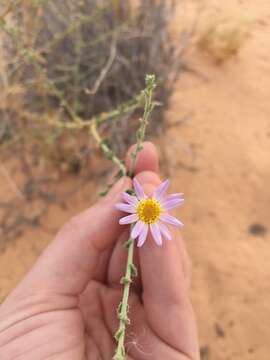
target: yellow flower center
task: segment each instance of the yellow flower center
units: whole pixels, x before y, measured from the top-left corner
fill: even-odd
[[[145,223],[150,224],[155,223],[159,218],[162,211],[160,204],[157,200],[153,199],[146,199],[140,201],[136,209],[139,219]]]

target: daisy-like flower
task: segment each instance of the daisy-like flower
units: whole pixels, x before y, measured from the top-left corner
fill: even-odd
[[[169,185],[169,180],[164,181],[155,191],[152,197],[146,196],[139,182],[134,177],[133,181],[133,185],[136,196],[129,195],[127,192],[122,193],[122,198],[126,203],[115,204],[117,209],[124,212],[130,213],[130,215],[121,218],[119,222],[121,225],[134,224],[131,233],[131,237],[134,239],[138,239],[137,242],[138,247],[141,247],[144,243],[147,237],[149,230],[157,245],[161,246],[163,237],[168,240],[172,239],[171,234],[166,224],[168,224],[178,227],[180,227],[184,225],[176,218],[169,214],[169,210],[182,205],[184,201],[182,193],[178,193],[166,195],[166,191]]]

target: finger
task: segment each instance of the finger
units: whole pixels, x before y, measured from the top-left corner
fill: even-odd
[[[192,274],[192,263],[189,256],[187,249],[183,240],[181,234],[178,234],[180,241],[177,242],[182,261],[183,267],[183,271],[186,282],[187,289],[189,290],[191,286]],[[175,231],[179,233],[179,230],[177,229],[173,229],[173,233]],[[173,237],[175,238],[178,236],[173,234]]]
[[[175,242],[182,261],[183,272],[188,289],[189,288],[191,280],[191,263],[184,243],[181,236],[178,236],[178,230],[173,228],[170,229],[172,233],[176,232],[175,236],[172,236],[177,238],[177,236],[179,237],[179,241]],[[157,174],[150,171],[146,171],[141,173],[136,176],[140,183],[145,184],[150,184],[150,186],[154,186],[157,187],[160,183],[161,182],[159,177]]]
[[[144,171],[150,171],[158,173],[159,169],[159,158],[156,147],[155,147],[153,143],[149,142],[143,142],[142,144],[143,150],[140,152],[138,154],[135,165],[135,174],[137,174]],[[132,145],[134,146],[131,146],[127,154],[126,159],[126,163],[128,168],[130,169],[132,164],[132,160],[131,153],[133,153],[136,147],[136,145]]]
[[[127,250],[124,246],[124,242],[128,239],[129,234],[129,230],[126,230],[121,239],[117,243],[114,248],[112,254],[110,262],[108,268],[108,272],[107,281],[109,285],[114,286],[119,286],[121,278],[122,278],[125,271],[127,254]],[[148,177],[153,178],[153,171],[158,173],[159,167],[159,161],[158,154],[156,148],[152,143],[148,142],[142,143],[143,149],[138,155],[135,168],[135,174],[142,172],[144,172],[144,178],[147,179]],[[138,269],[138,275],[134,281],[133,287],[136,291],[140,291],[141,285],[138,262],[138,254],[137,249],[135,249],[134,260],[135,265],[137,265]],[[127,154],[126,161],[128,167],[130,167],[132,162],[130,155],[135,149],[136,145],[132,145]],[[156,174],[156,178],[158,182],[158,177]]]
[[[162,247],[157,246],[150,235],[144,245],[139,250],[139,255],[142,281],[143,291],[143,301],[148,320],[151,328],[155,330],[163,340],[172,346],[189,354],[190,349],[196,349],[194,342],[196,342],[196,328],[184,273],[184,265],[182,259],[184,254],[180,252],[179,242],[183,242],[178,231],[173,232],[174,237],[172,241],[164,241]],[[136,177],[142,185],[145,192],[148,196],[152,196],[155,189],[160,183],[156,178],[156,173],[150,180],[149,173],[146,180],[144,174],[140,174]]]
[[[95,205],[75,217],[65,224],[58,234],[55,239],[44,252],[37,262],[32,270],[25,279],[21,286],[35,287],[53,290],[60,293],[77,294],[82,292],[93,275],[99,265],[100,258],[100,254],[111,247],[117,240],[124,229],[118,224],[121,213],[115,209],[115,204],[119,199],[119,195],[122,191],[126,191],[130,186],[130,180],[127,178],[121,178],[111,190],[107,197],[100,201]]]
[[[99,263],[96,269],[94,277],[97,281],[104,281],[106,277],[107,272],[108,262],[112,256],[114,262],[113,269],[110,268],[109,275],[112,270],[113,277],[107,281],[112,281],[112,284],[115,284],[120,281],[123,274],[125,264],[125,259],[124,257],[126,253],[124,247],[123,249],[123,244],[117,244],[115,250],[113,245],[113,247],[109,249],[106,249],[99,259]],[[135,165],[135,174],[146,170],[158,172],[159,168],[159,160],[157,150],[155,146],[150,142],[143,142],[142,145],[143,150],[139,152],[137,158]],[[126,164],[128,168],[130,168],[132,161],[130,154],[135,151],[136,145],[132,145],[129,149],[126,156]],[[137,277],[136,284],[139,284],[139,277]],[[114,265],[118,266],[117,267],[116,272],[114,269]],[[117,253],[119,253],[119,261]],[[119,276],[115,276],[118,272]],[[114,176],[117,172],[116,170]],[[111,178],[113,179],[113,174]],[[124,261],[121,261],[122,258]]]

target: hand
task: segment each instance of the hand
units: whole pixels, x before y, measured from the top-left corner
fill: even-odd
[[[128,228],[117,224],[122,214],[113,205],[119,201],[119,193],[126,190],[132,185],[129,178],[119,180],[107,196],[92,207],[70,220],[60,231],[25,278],[9,296],[0,308],[0,360],[78,360],[89,359],[93,360],[112,359],[115,347],[114,334],[118,326],[116,310],[122,296],[122,287],[119,283],[125,269],[127,252],[123,245],[128,236]],[[150,237],[141,249],[136,249],[135,262],[140,272],[132,287],[130,298],[130,315],[131,322],[126,337],[127,359],[182,360],[199,360],[195,320],[188,294],[189,280],[190,275],[187,255],[179,232],[174,232],[174,239],[158,247]],[[137,162],[136,175],[145,190],[149,195],[160,182],[158,175],[158,160],[154,146],[146,142]]]

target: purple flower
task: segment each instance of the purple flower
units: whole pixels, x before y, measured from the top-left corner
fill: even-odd
[[[169,210],[182,205],[184,201],[182,193],[178,193],[169,195],[166,195],[166,191],[169,185],[169,180],[164,181],[155,191],[152,197],[146,196],[139,182],[134,177],[133,184],[136,196],[129,195],[128,193],[122,193],[122,196],[125,203],[116,204],[116,209],[130,214],[120,219],[119,223],[122,225],[135,223],[131,232],[131,236],[133,239],[137,239],[137,244],[140,248],[144,243],[150,230],[151,233],[157,245],[161,246],[163,237],[164,238],[171,241],[172,237],[167,225],[168,224],[178,227],[180,227],[184,225],[177,219],[169,214]]]

